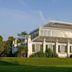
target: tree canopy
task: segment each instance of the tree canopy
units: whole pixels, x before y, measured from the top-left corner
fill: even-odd
[[[24,32],[19,33],[18,36],[23,36],[28,35],[28,33],[24,31]]]

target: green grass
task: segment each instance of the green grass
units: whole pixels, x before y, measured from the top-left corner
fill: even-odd
[[[6,58],[0,58],[0,72],[9,72],[7,71],[12,72],[29,72],[27,71],[32,72],[72,72],[72,59],[70,58],[66,59],[68,58],[64,59],[60,58],[10,58],[4,57]]]

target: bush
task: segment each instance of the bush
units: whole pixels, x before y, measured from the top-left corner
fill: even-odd
[[[46,57],[53,57],[53,53],[51,49],[50,48],[46,49],[46,53],[45,51]]]
[[[41,51],[36,53],[35,53],[30,56],[31,57],[46,57],[46,55]]]
[[[57,55],[55,51],[53,51],[49,48],[47,49],[46,50],[44,54],[43,51],[40,51],[36,53],[34,53],[29,57],[50,57],[48,58],[53,57],[57,57]]]
[[[45,53],[46,55],[46,57],[57,57],[57,55],[54,49],[54,51],[53,51],[49,48],[48,48]]]
[[[27,47],[21,46],[16,47],[18,48],[17,57],[27,57]]]

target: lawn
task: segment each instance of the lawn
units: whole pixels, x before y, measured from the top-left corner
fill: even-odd
[[[9,72],[7,71],[12,72],[29,72],[27,71],[32,72],[72,72],[72,59],[68,58],[69,59],[65,58],[67,59],[63,58],[65,59],[59,58],[9,58],[5,57],[7,58],[0,58],[0,72]]]

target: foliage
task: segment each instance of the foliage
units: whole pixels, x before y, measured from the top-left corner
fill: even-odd
[[[1,53],[0,51],[0,56],[3,57],[7,56],[7,42],[5,41],[4,40],[0,49]]]
[[[12,36],[9,36],[8,39],[10,41],[14,41],[16,39]]]
[[[3,40],[3,38],[0,34],[0,42],[4,41]]]
[[[46,55],[41,51],[36,53],[35,53],[30,56],[31,57],[46,57]]]
[[[40,51],[36,53],[34,53],[29,57],[49,57],[47,58],[52,57],[57,57],[57,55],[55,51],[53,51],[49,48],[47,49],[46,50],[44,54],[43,51]]]
[[[45,50],[47,51],[45,53],[47,58],[48,57],[58,57],[54,49],[52,52],[51,48],[49,48]]]
[[[3,42],[3,38],[0,34],[0,57],[4,51]]]
[[[0,49],[1,47],[3,42],[3,38],[0,34]]]
[[[0,38],[0,57],[12,56],[12,49],[14,38],[13,36],[9,36],[7,41],[3,41],[3,37],[1,35]]]
[[[24,43],[28,34],[25,30],[24,32],[19,33],[18,36],[19,37],[17,41],[17,43],[21,43],[19,44],[23,45],[25,44]],[[26,46],[24,46],[24,47],[25,47]]]
[[[12,36],[9,36],[7,42],[7,54],[10,58],[13,54],[12,53],[13,41],[16,39]]]
[[[21,43],[21,39],[19,39],[18,38],[17,43]]]
[[[18,50],[17,55],[19,57],[27,57],[27,47],[23,46],[17,46]]]
[[[9,48],[12,48],[13,44],[13,41],[16,39],[12,36],[9,36],[7,41],[9,45]]]
[[[50,48],[46,49],[46,53],[45,51],[46,57],[53,57],[53,53],[51,49]]]
[[[19,33],[18,36],[23,36],[28,35],[28,33],[24,31],[24,32]]]

